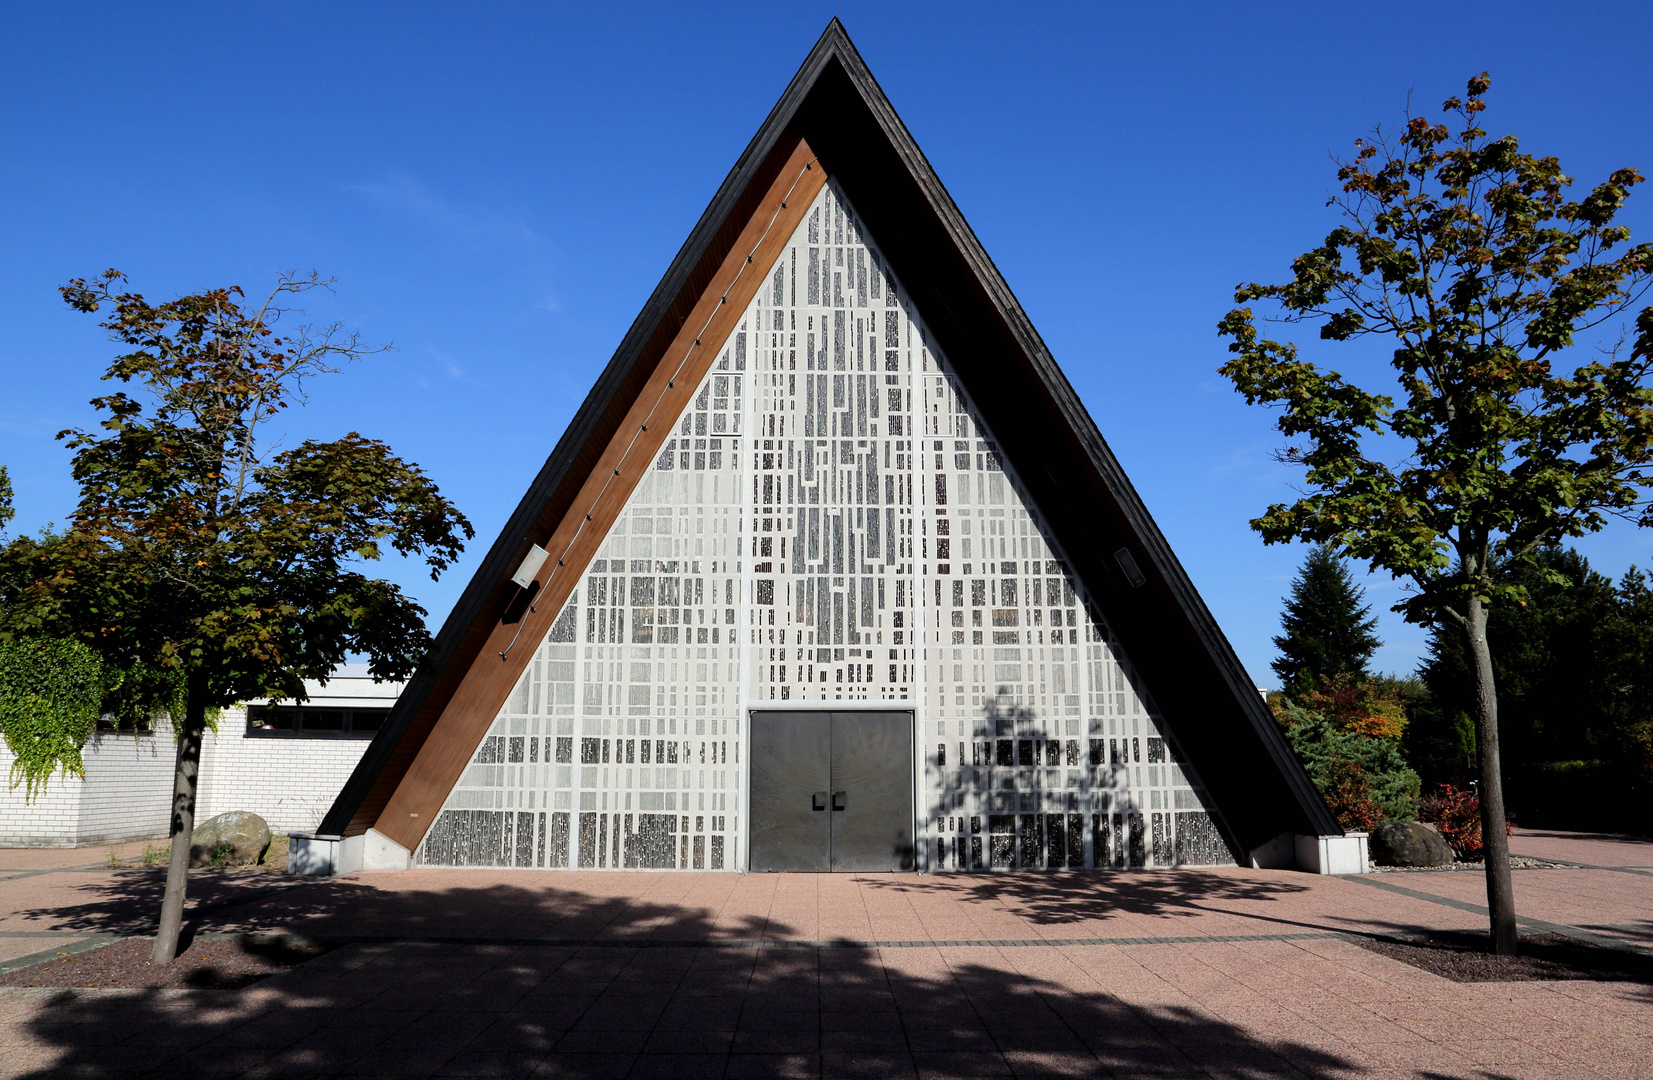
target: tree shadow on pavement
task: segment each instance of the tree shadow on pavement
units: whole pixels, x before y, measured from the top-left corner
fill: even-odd
[[[920,880],[897,877],[873,879],[875,888],[899,890],[912,889],[949,892],[962,901],[1002,906],[1033,923],[1046,926],[1103,921],[1120,914],[1165,917],[1207,917],[1217,910],[1206,905],[1216,901],[1265,903],[1308,892],[1310,887],[1290,881],[1188,869],[1073,873],[1068,872],[997,874],[938,874]],[[1263,918],[1248,912],[1228,912],[1248,918]]]
[[[1653,920],[1640,920],[1631,924],[1602,925],[1598,924],[1580,924],[1582,929],[1590,930],[1613,937],[1626,939],[1634,943],[1646,946],[1653,945]]]
[[[276,926],[357,940],[290,971],[238,991],[11,991],[0,996],[11,1076],[88,1078],[214,1075],[287,1078],[395,1073],[408,1076],[675,1077],[912,1076],[1213,1074],[1248,1078],[1349,1076],[1365,1070],[1322,1047],[1343,1042],[1288,1014],[1262,1021],[1291,1038],[1267,1039],[1194,1008],[1137,1004],[1104,991],[1111,978],[1107,956],[1087,955],[1084,973],[1058,949],[828,947],[782,941],[793,929],[766,918],[730,922],[707,907],[559,888],[539,874],[501,874],[477,885],[380,888],[344,881],[295,887],[231,919],[231,908],[196,929]],[[69,915],[85,930],[109,928],[147,900],[144,882],[126,879]],[[1118,988],[1144,985],[1141,955],[1119,959]]]
[[[165,870],[121,871],[74,887],[69,891],[84,901],[23,910],[16,915],[67,931],[127,934],[154,933],[165,885]],[[190,871],[185,916],[185,930],[224,911],[295,890],[307,890],[321,884],[336,890],[362,887],[325,879],[297,878],[260,871]]]

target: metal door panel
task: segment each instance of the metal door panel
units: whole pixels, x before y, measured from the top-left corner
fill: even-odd
[[[830,814],[825,795],[830,788],[830,713],[755,712],[751,714],[750,802],[751,826],[749,865],[752,872],[782,871],[821,872],[829,870]]]
[[[911,713],[844,712],[831,714],[831,811],[830,868],[835,871],[878,871],[911,870],[915,867],[912,751],[913,725]]]

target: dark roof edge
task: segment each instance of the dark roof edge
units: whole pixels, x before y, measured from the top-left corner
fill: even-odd
[[[853,52],[841,22],[834,17],[719,187],[626,334],[447,617],[426,660],[408,684],[318,828],[323,832],[344,832],[434,687],[435,676],[450,662],[467,631],[482,614],[493,589],[522,556],[529,531],[592,435],[615,395],[739,199],[783,133],[824,67],[846,46]]]

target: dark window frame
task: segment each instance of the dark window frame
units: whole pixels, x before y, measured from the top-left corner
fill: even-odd
[[[306,739],[349,739],[362,740],[374,738],[390,712],[389,706],[381,708],[337,708],[319,704],[292,706],[248,705],[245,736],[249,738]],[[307,728],[304,723],[305,714],[317,715],[322,713],[339,714],[341,727]],[[263,726],[273,715],[285,714],[292,726],[280,728]],[[370,726],[357,727],[358,719],[370,722]]]
[[[97,735],[148,736],[155,734],[156,724],[154,717],[149,717],[134,724],[118,724],[110,714],[102,714],[96,721],[94,730]]]

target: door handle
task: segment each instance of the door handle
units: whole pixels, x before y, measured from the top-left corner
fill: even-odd
[[[826,810],[827,802],[827,791],[818,791],[813,793],[812,798],[812,811],[822,811]]]
[[[847,792],[841,790],[832,792],[832,811],[844,811],[846,808],[846,800]]]

